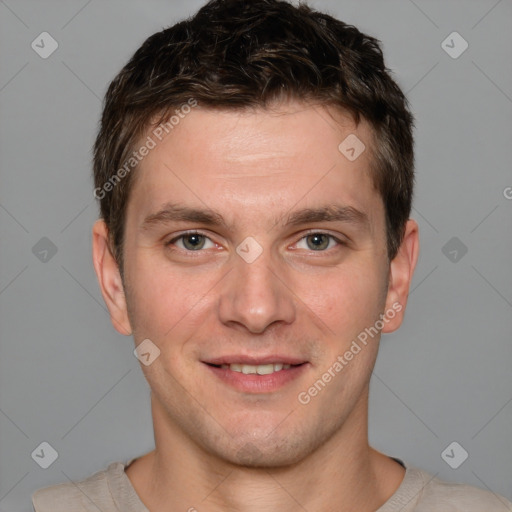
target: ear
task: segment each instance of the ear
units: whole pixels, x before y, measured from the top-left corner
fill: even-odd
[[[93,263],[103,298],[109,311],[112,324],[119,333],[125,335],[130,335],[132,331],[128,317],[126,301],[123,285],[118,265],[110,250],[108,229],[104,221],[101,219],[94,223],[92,234],[92,247]]]
[[[417,261],[419,252],[419,232],[417,223],[413,220],[409,219],[406,224],[403,240],[395,257],[390,263],[388,289],[386,300],[386,318],[382,332],[389,333],[394,331],[399,328],[402,323],[408,298],[410,286]]]

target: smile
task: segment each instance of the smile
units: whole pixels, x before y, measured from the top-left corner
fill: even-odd
[[[289,368],[293,365],[281,363],[275,363],[256,365],[244,364],[236,363],[220,365],[222,369],[228,369],[235,372],[239,372],[248,375],[250,374],[267,375],[284,370],[291,369]]]
[[[203,364],[219,379],[229,386],[244,393],[271,393],[283,388],[299,378],[310,367],[309,363],[299,359],[287,357],[271,356],[258,358],[254,357],[234,356],[221,358]]]

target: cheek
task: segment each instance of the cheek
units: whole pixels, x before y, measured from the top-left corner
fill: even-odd
[[[297,294],[310,310],[315,315],[328,327],[332,334],[339,335],[344,339],[348,336],[356,336],[361,330],[374,324],[384,307],[385,301],[385,287],[382,276],[374,266],[368,265],[359,267],[340,268],[326,276],[318,276],[314,279],[302,280],[299,290]]]
[[[172,332],[181,332],[185,326],[190,324],[202,310],[208,298],[208,290],[213,287],[208,276],[193,275],[189,272],[178,269],[170,269],[168,265],[156,263],[154,259],[137,258],[132,263],[127,273],[130,277],[127,299],[133,322],[137,332],[137,337],[149,337],[153,336],[158,339],[166,338]]]
[[[158,346],[168,364],[181,366],[196,350],[196,341],[209,334],[218,327],[217,304],[223,283],[222,279],[226,272],[215,268],[183,267],[172,266],[162,258],[160,261],[150,254],[141,254],[132,260],[130,268],[130,292],[127,296],[130,313],[130,321],[134,329],[135,340],[137,344],[147,337]]]

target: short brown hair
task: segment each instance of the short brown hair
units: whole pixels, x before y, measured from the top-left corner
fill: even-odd
[[[374,185],[382,197],[386,213],[387,249],[389,260],[393,259],[401,243],[411,207],[414,180],[413,121],[406,98],[385,67],[380,42],[352,26],[302,4],[296,7],[282,0],[212,0],[190,18],[149,37],[111,83],[106,94],[100,129],[94,147],[94,168],[95,194],[100,200],[101,215],[108,228],[113,253],[122,270],[122,253],[126,209],[133,181],[133,173],[116,174],[127,160],[137,143],[157,117],[160,122],[170,119],[174,110],[192,99],[207,108],[232,109],[269,106],[274,101],[284,99],[311,101],[328,106],[337,106],[350,113],[357,124],[362,116],[370,124],[375,142],[372,152],[371,171]]]

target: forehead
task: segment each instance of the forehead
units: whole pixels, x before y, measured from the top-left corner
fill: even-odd
[[[371,129],[363,118],[357,126],[351,117],[333,108],[292,103],[269,109],[226,110],[194,108],[171,127],[168,123],[169,134],[159,140],[160,132],[152,128],[147,135],[155,144],[138,166],[127,213],[147,214],[165,203],[179,199],[198,207],[206,207],[229,215],[230,211],[240,217],[250,217],[252,210],[260,216],[267,214],[274,216],[281,209],[289,210],[295,205],[305,208],[339,203],[367,211],[369,216],[376,215],[380,198],[374,188],[370,173],[371,149],[373,142]]]

